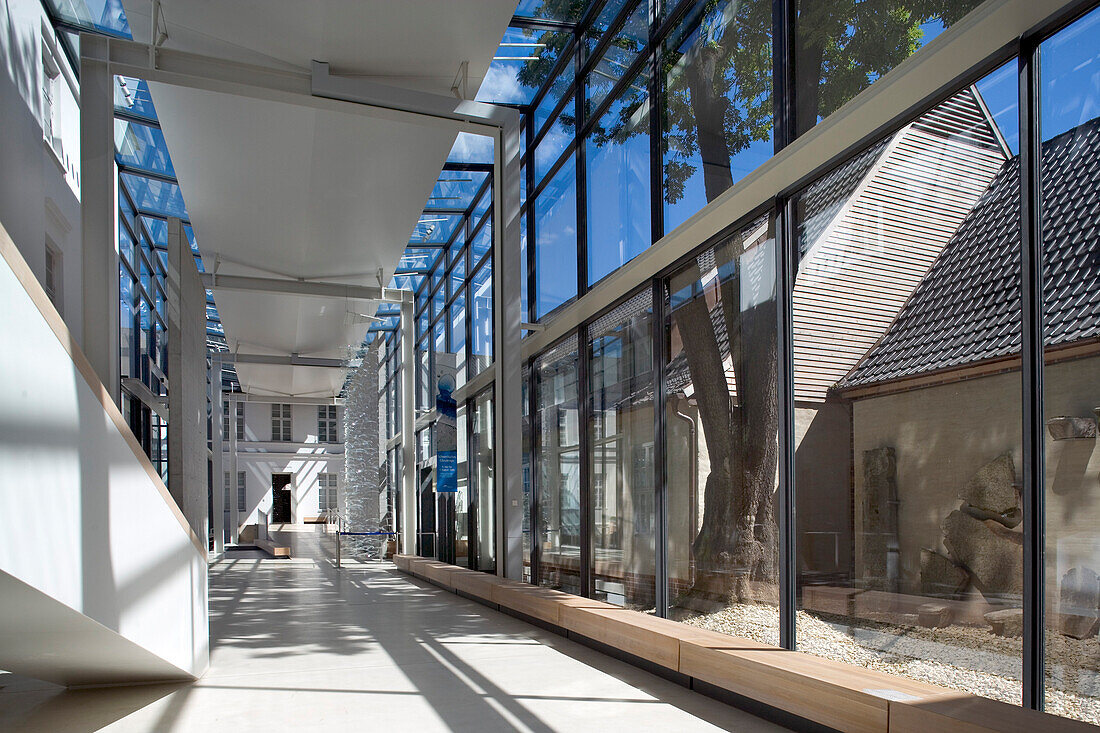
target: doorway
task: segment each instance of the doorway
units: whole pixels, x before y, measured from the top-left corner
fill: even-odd
[[[292,521],[291,512],[291,483],[292,475],[288,473],[272,473],[272,523],[288,523]]]

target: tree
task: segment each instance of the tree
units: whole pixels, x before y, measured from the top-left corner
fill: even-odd
[[[741,311],[740,266],[719,285],[721,318],[728,335],[729,353],[737,386],[736,405],[727,389],[723,356],[706,299],[699,296],[678,307],[672,317],[682,337],[711,467],[704,490],[704,516],[692,546],[697,568],[695,594],[716,588],[736,601],[763,600],[760,589],[774,588],[778,570],[774,497],[777,445],[775,298]],[[731,160],[753,143],[772,139],[772,0],[703,0],[692,8],[666,42],[660,59],[664,80],[662,145],[664,196],[668,203],[678,202],[701,165],[705,197],[709,203],[734,184]],[[799,0],[795,49],[795,133],[803,134],[919,48],[926,23],[937,21],[950,26],[982,0]],[[630,85],[617,105],[618,117],[593,129],[591,144],[608,144],[642,132],[635,118],[647,95],[646,85]],[[528,62],[519,74],[520,82],[533,87],[543,83],[571,37],[566,32],[547,32],[538,41],[547,44],[539,59]],[[576,19],[584,10],[578,0],[544,0],[544,15]],[[740,263],[747,242],[735,236],[715,248],[719,262]],[[633,38],[616,36],[610,52],[638,53]],[[609,89],[613,81],[594,75],[595,85]]]

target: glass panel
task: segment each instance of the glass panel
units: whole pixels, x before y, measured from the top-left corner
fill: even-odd
[[[856,95],[980,4],[983,0],[958,0],[946,3],[917,0],[900,0],[893,2],[853,2],[849,0],[816,0],[798,3],[795,50],[795,94],[798,101],[796,126],[798,134],[804,133]],[[766,33],[771,25],[770,16],[746,32]],[[763,66],[763,75],[770,75],[770,60]]]
[[[573,101],[569,100],[555,120],[552,125],[548,128],[544,137],[538,142],[534,152],[534,182],[537,186],[573,141],[576,129]]]
[[[797,199],[800,262],[793,295],[796,501],[798,556],[797,646],[808,653],[1020,704],[1022,683],[1020,626],[1022,551],[1018,490],[1021,453],[1018,166],[982,99],[1015,100],[1014,61],[1009,68],[967,88],[806,188]],[[1000,117],[1015,128],[1015,114]]]
[[[120,173],[120,180],[126,187],[138,208],[167,216],[182,218],[188,218],[180,190],[177,185],[126,173]]]
[[[562,168],[535,202],[535,213],[536,317],[540,318],[562,304],[575,298],[577,293],[577,226],[576,167],[572,159]]]
[[[772,4],[769,0],[730,1],[695,5],[664,43],[662,68],[665,69],[663,139],[664,230],[670,231],[772,156],[771,22]]]
[[[590,133],[585,146],[587,185],[587,240],[588,284],[594,284],[632,259],[646,249],[652,241],[650,218],[650,169],[649,102],[644,78],[640,77],[609,108]]]
[[[648,289],[591,324],[588,347],[591,420],[589,433],[592,561],[595,597],[624,607],[652,611],[655,607],[655,513],[652,321],[652,294]]]
[[[489,366],[493,360],[493,309],[492,258],[490,257],[475,275],[471,283],[471,322],[472,332],[471,355],[471,378]]]
[[[778,534],[775,501],[778,437],[774,223],[765,215],[704,252],[668,280],[667,292],[668,359],[666,363],[668,554],[671,617],[694,625],[778,645]]]
[[[116,152],[122,164],[149,171],[174,176],[175,171],[167,151],[167,145],[161,130],[148,126],[130,122],[116,118],[114,122]]]
[[[646,44],[649,36],[649,2],[641,2],[626,20],[623,26],[616,34],[600,59],[591,70],[587,78],[585,115],[590,115],[608,95]],[[623,2],[611,2],[604,9],[600,15],[589,42],[590,49],[596,45],[595,38],[602,34],[606,26],[622,6]],[[645,94],[645,76],[640,83]]]
[[[493,460],[494,433],[493,400],[493,389],[489,388],[478,395],[475,405],[474,427],[471,460],[471,469],[476,482],[477,500],[477,569],[484,572],[496,572],[496,534],[495,511],[496,499]]]
[[[535,66],[552,67],[560,52],[559,44],[547,44],[554,39],[543,39],[547,34],[541,30],[509,27],[505,32],[496,54],[476,95],[476,101],[528,105],[539,87],[537,80],[544,78],[549,71],[538,72]],[[555,34],[564,38],[564,34]]]
[[[568,2],[562,2],[558,0],[520,0],[514,12],[515,16],[531,18],[543,18],[553,20],[577,22],[582,17],[587,7],[591,4],[591,0],[572,0]]]
[[[533,124],[536,137],[550,118],[558,104],[570,90],[576,74],[575,59],[570,59],[563,66],[559,75],[555,76],[547,91],[534,110]],[[540,85],[546,82],[546,78],[552,69],[552,64],[532,63],[526,71],[532,75],[532,81],[537,80]],[[554,31],[545,33],[541,40],[549,46],[566,43],[572,39],[572,33]],[[562,108],[572,116],[572,101]]]
[[[522,517],[522,548],[523,558],[522,581],[527,582],[532,582],[532,543],[531,520],[532,494],[532,458],[530,432],[530,411],[529,406],[530,384],[530,367],[525,363],[521,370],[522,432],[521,444],[522,458],[522,488],[523,494]]]
[[[457,483],[458,490],[454,495],[454,512],[455,564],[464,567],[470,567],[469,547],[470,541],[469,531],[471,484],[469,477],[469,462],[467,452],[467,443],[469,436],[466,411],[464,405],[459,405],[456,411],[457,415],[456,423]]]
[[[455,388],[460,387],[466,383],[466,363],[467,359],[466,326],[467,313],[465,292],[461,292],[450,307],[449,327],[450,331],[450,349],[455,371]]]
[[[1100,55],[1100,11],[1094,11],[1041,44],[1041,200],[1043,289],[1045,462],[1045,621],[1045,710],[1100,725],[1100,651],[1097,646],[1098,610],[1100,606],[1100,520],[1095,499],[1100,471],[1100,452],[1097,448],[1096,420],[1100,415],[1100,353],[1095,346],[1100,333],[1100,245],[1094,233],[1096,183],[1100,168],[1100,78],[1095,74]]]
[[[535,427],[536,440],[535,453],[538,464],[539,500],[538,539],[540,546],[540,571],[539,584],[576,594],[580,594],[580,500],[579,427],[577,368],[577,338],[571,337],[534,360],[534,370],[536,402]]]

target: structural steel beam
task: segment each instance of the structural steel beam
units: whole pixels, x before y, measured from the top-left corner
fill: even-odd
[[[220,359],[224,363],[274,365],[281,366],[293,366],[323,368],[347,368],[347,362],[342,359],[315,357],[304,357],[297,354],[284,355],[266,354],[226,354]]]
[[[203,284],[208,290],[241,291],[297,295],[309,297],[326,297],[344,300],[353,299],[400,303],[412,295],[407,291],[380,287],[317,281],[297,280],[203,273]]]

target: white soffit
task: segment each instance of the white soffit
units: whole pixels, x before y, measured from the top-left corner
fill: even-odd
[[[207,271],[213,271],[219,254],[218,273],[316,279],[376,286],[379,267],[387,285],[456,136],[437,128],[169,85],[151,84],[154,100]],[[451,0],[396,2],[376,0],[270,0],[226,3],[166,0],[160,5],[168,34],[164,47],[272,67],[308,70],[311,60],[329,61],[334,73],[362,75],[384,83],[447,94],[462,61],[470,62],[469,90],[477,90],[513,12],[516,0],[481,2],[476,6]],[[361,342],[368,326],[346,313],[374,313],[375,303],[218,290],[215,297],[230,348],[245,352],[342,358]],[[264,394],[312,396],[337,394],[343,384],[344,370],[243,364],[236,367],[243,390]],[[123,3],[136,40],[148,40],[151,3],[127,0]]]

